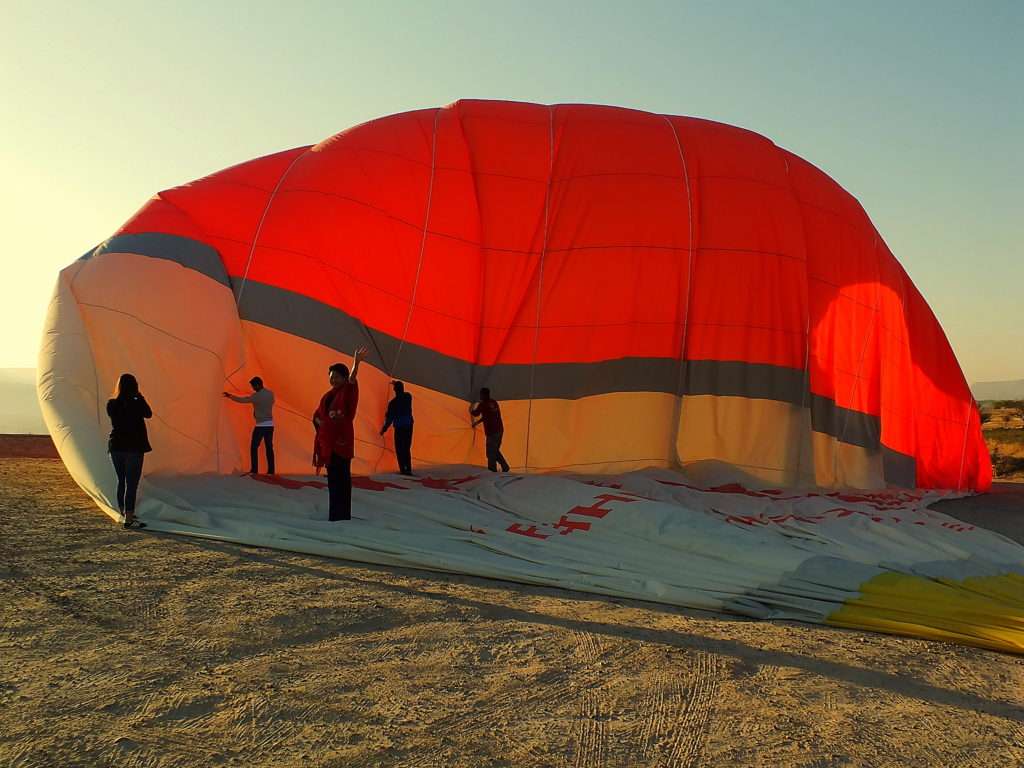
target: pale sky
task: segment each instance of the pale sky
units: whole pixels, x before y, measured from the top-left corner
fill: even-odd
[[[154,193],[253,157],[316,141],[373,117],[470,98],[602,103],[713,119],[753,129],[822,168],[857,198],[941,320],[970,382],[1024,378],[1024,44],[1024,2],[618,2],[237,2],[115,3],[0,0],[0,217],[5,241],[0,257],[0,367],[34,367],[44,310],[59,270],[108,236]]]

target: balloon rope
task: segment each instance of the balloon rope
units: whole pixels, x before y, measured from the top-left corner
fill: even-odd
[[[250,269],[261,231],[266,217],[279,189],[299,159],[309,153],[309,147],[302,152],[298,153],[278,180],[268,199],[256,228],[248,255],[246,265],[236,298],[236,306],[238,311],[239,323],[241,323],[241,304]],[[224,380],[229,382],[232,377],[247,364],[246,346],[243,340],[240,358],[243,360],[231,371],[224,376]]]
[[[966,454],[966,449],[971,419],[970,419],[973,406],[973,396],[966,403],[966,409],[964,431],[964,438],[962,448],[960,467],[958,477],[957,490],[960,491],[962,487]]]
[[[543,279],[545,260],[548,242],[548,236],[550,204],[553,175],[554,148],[553,129],[553,117],[554,107],[549,105],[549,167],[548,180],[545,198],[543,239],[539,265],[537,304],[535,323],[535,334],[531,364],[529,398],[524,460],[524,472],[529,472],[529,456],[530,438],[532,427],[532,409],[534,393],[536,363],[539,345],[539,338],[541,315]]]
[[[414,310],[427,239],[429,232],[429,223],[432,205],[432,196],[435,177],[438,122],[442,110],[438,107],[435,111],[433,125],[430,173],[425,206],[424,220],[421,237],[417,267],[415,275],[412,294],[409,303],[409,308],[397,351],[388,372],[389,377],[393,377],[398,364],[399,358],[404,346]]]
[[[833,443],[833,485],[837,487],[839,451],[840,443],[844,443],[850,415],[854,410],[856,396],[868,345],[878,320],[880,310],[878,304],[879,298],[877,294],[878,277],[876,274],[876,294],[871,323],[865,335],[850,395],[849,407],[843,408],[843,427],[838,437],[838,441]],[[872,253],[877,256],[878,250],[878,236],[876,232]],[[878,263],[876,258],[876,268]]]
[[[807,432],[806,437],[808,442],[812,439],[810,434],[813,429],[813,422],[808,401],[810,396],[810,370],[809,366],[810,348],[810,331],[809,282],[807,269],[806,255],[803,261],[804,270],[803,274],[805,286],[804,306],[805,312],[805,352],[803,369],[804,375],[801,396],[801,406],[800,417],[804,418],[805,413],[807,420]],[[802,210],[799,206],[799,199],[793,187],[788,160],[783,152],[782,157],[786,173],[787,183],[793,201],[801,211],[800,218],[804,249],[806,254],[806,226]],[[796,475],[797,484],[801,484],[801,479],[803,475],[805,436],[802,429],[798,431],[799,436]],[[814,471],[812,454],[812,476]]]
[[[246,264],[236,301],[237,305],[240,309],[246,283],[263,225],[270,208],[281,186],[299,159],[309,153],[309,147],[298,153],[278,180],[267,201],[256,228],[248,255]]]
[[[678,453],[678,441],[682,426],[682,401],[684,393],[686,341],[692,284],[693,262],[693,221],[692,198],[687,164],[675,124],[665,115],[661,115],[672,131],[682,167],[687,203],[688,238],[687,243],[687,272],[685,292],[685,304],[682,321],[673,420],[675,431],[671,433],[667,456],[675,456],[675,463],[681,466],[682,460]]]
[[[429,224],[432,206],[433,187],[435,179],[437,139],[439,118],[442,110],[439,108],[435,110],[432,133],[432,139],[430,173],[426,197],[424,217],[417,266],[406,319],[396,352],[391,364],[386,370],[389,380],[394,378],[400,356],[403,350],[413,314],[429,231]],[[382,437],[381,451],[374,465],[375,471],[387,452],[386,438]],[[380,362],[384,363],[383,354]]]
[[[299,159],[309,152],[309,147],[298,153],[278,180],[269,197],[257,225],[249,251],[245,268],[236,299],[236,306],[238,315],[240,336],[242,340],[240,353],[241,362],[231,371],[223,376],[223,380],[229,382],[233,376],[247,364],[247,349],[241,327],[241,303],[258,240],[266,217],[279,189],[290,172]],[[219,432],[218,427],[217,440],[217,461],[218,471],[220,471],[220,455]]]

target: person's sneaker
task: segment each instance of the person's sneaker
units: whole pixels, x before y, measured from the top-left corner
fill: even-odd
[[[125,515],[123,523],[123,529],[141,528],[145,528],[148,526],[143,522],[133,513]]]

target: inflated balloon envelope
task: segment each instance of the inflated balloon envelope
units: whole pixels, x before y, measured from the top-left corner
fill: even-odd
[[[322,142],[253,160],[157,195],[110,238],[60,273],[38,365],[40,398],[50,431],[74,479],[112,516],[114,477],[106,452],[104,403],[119,373],[134,372],[155,412],[139,512],[154,528],[346,558],[482,575],[768,617],[792,618],[947,639],[1007,650],[1024,651],[1024,549],[995,534],[958,523],[926,507],[938,497],[988,489],[992,472],[970,391],[940,326],[855,199],[811,164],[752,132],[709,121],[600,106],[465,101],[371,121]],[[365,343],[372,351],[360,374],[353,523],[328,524],[324,484],[310,477],[311,410],[327,386],[326,367]],[[276,393],[277,480],[232,476],[247,463],[249,415],[218,396],[225,387],[241,391],[256,374]],[[396,476],[392,445],[377,434],[394,377],[414,396],[416,481]],[[501,402],[511,477],[482,474],[483,437],[465,412],[483,385]]]

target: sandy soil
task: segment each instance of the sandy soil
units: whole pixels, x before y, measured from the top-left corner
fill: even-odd
[[[0,766],[117,765],[434,766],[1024,766],[1024,658],[944,644],[796,624],[768,623],[473,578],[364,566],[195,539],[124,531],[99,512],[72,482],[58,460],[5,459],[0,468]],[[1024,514],[1023,494],[1009,489],[1006,515]]]

